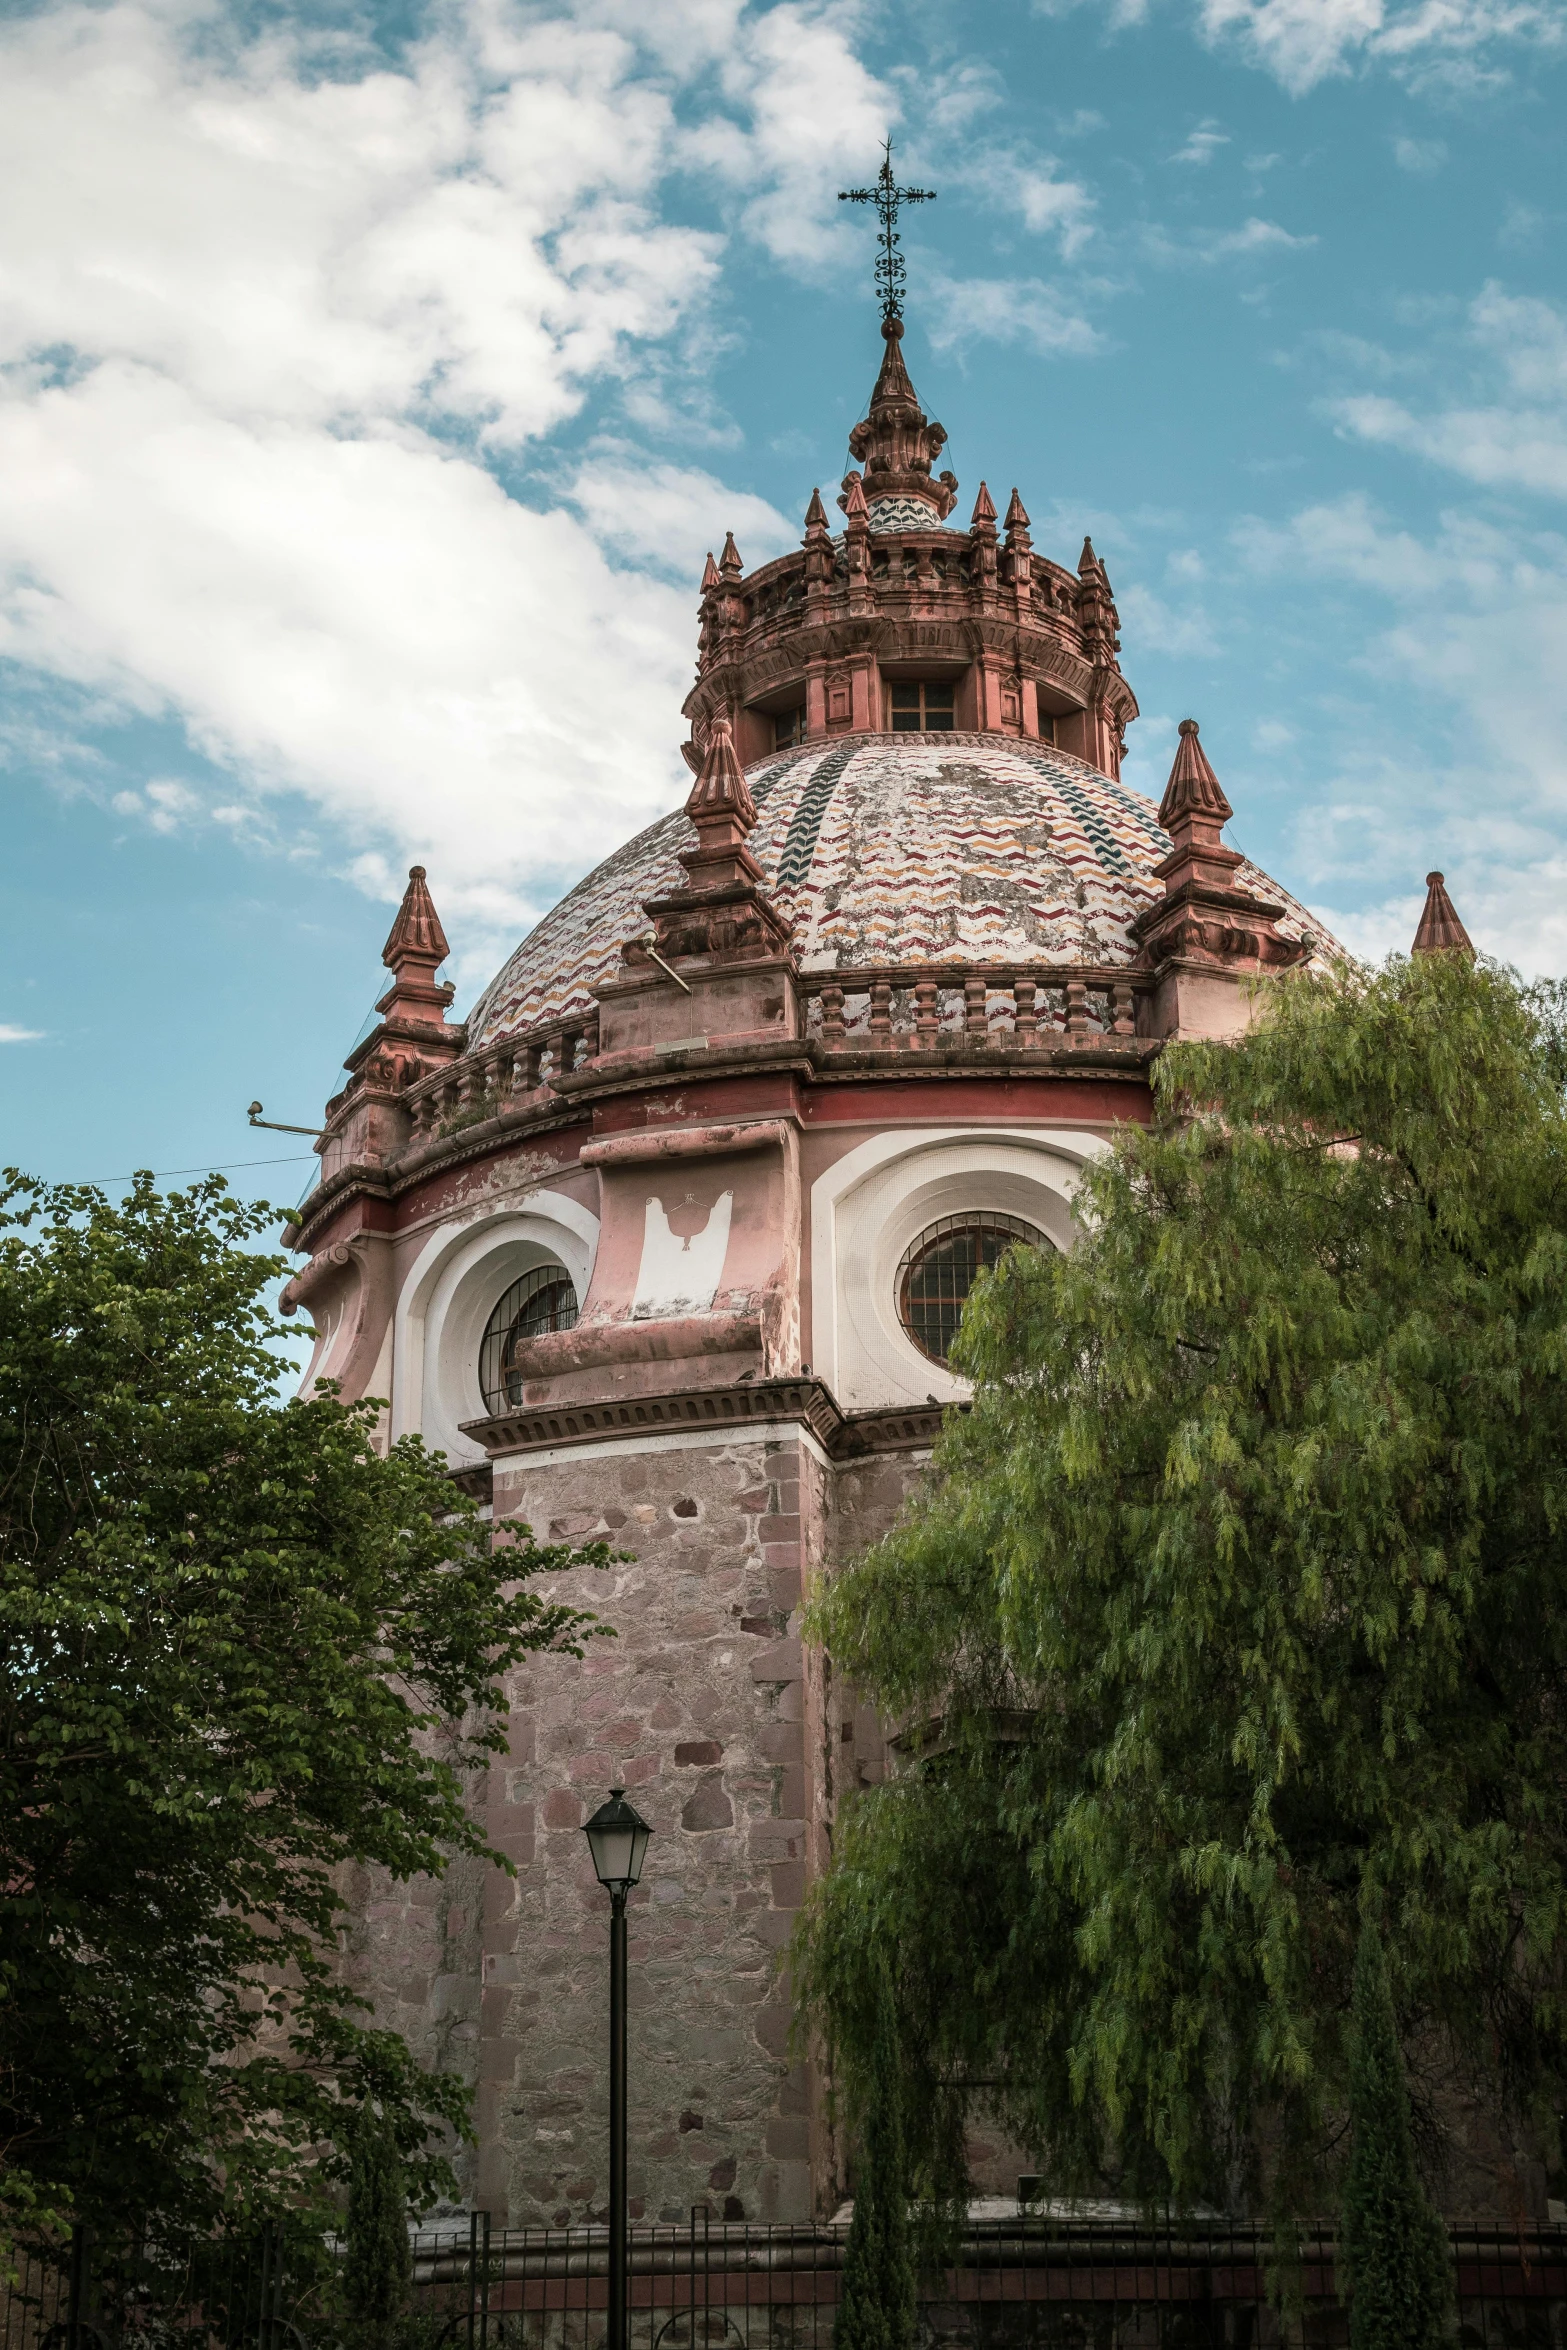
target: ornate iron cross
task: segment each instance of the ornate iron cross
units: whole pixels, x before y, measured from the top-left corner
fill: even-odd
[[[874,186],[839,192],[839,200],[874,203],[881,228],[880,247],[876,263],[875,274],[884,323],[902,317],[902,292],[906,275],[896,224],[900,205],[935,200],[937,191],[896,185],[891,162],[891,137],[885,143],[883,163]]]

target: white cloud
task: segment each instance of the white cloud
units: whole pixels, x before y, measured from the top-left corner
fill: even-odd
[[[1105,348],[1105,337],[1061,290],[1035,278],[1025,280],[965,278],[959,281],[938,273],[929,279],[925,293],[931,342],[943,352],[984,340],[1028,344],[1047,357],[1089,357]]]
[[[1296,235],[1277,223],[1253,216],[1237,230],[1217,233],[1199,243],[1199,251],[1204,259],[1215,259],[1278,250],[1302,250],[1317,243],[1315,235]]]
[[[1166,601],[1143,585],[1134,582],[1116,593],[1125,636],[1140,647],[1172,656],[1190,658],[1213,656],[1219,650],[1208,615],[1188,593],[1177,602]]]
[[[0,1023],[0,1045],[40,1040],[45,1032],[8,1023]]]
[[[404,72],[374,71],[344,82],[313,78],[308,53],[274,40],[221,65],[184,41],[178,19],[125,2],[99,11],[70,6],[13,23],[5,32],[0,121],[8,167],[0,184],[0,224],[9,257],[0,299],[0,342],[11,359],[56,348],[160,368],[223,413],[342,422],[432,402],[508,441],[537,435],[576,410],[584,383],[640,337],[665,335],[711,282],[717,259],[712,239],[660,224],[646,208],[670,133],[667,100],[629,75],[635,53],[610,35],[543,25],[502,44],[477,13],[453,42],[427,45]],[[487,78],[502,66],[512,78],[497,92]]]
[[[1217,150],[1230,143],[1230,134],[1223,132],[1211,118],[1194,129],[1181,147],[1169,159],[1175,163],[1202,167],[1210,164]]]
[[[1557,0],[1393,0],[1194,0],[1193,12],[1201,34],[1213,44],[1231,44],[1294,95],[1304,94],[1328,76],[1347,74],[1362,65],[1381,65],[1411,87],[1459,89],[1494,86],[1506,77],[1506,66],[1495,61],[1511,46],[1561,47],[1567,31]],[[1111,25],[1118,28],[1143,22],[1148,0],[1102,0]],[[1033,0],[1038,14],[1064,14],[1077,0]]]
[[[767,501],[750,493],[737,493],[709,473],[666,463],[650,465],[631,451],[603,449],[590,454],[573,479],[568,496],[608,554],[669,572],[681,580],[694,597],[706,553],[721,549],[726,531],[733,531],[748,569],[799,543],[804,519],[790,522]]]
[[[1471,306],[1467,333],[1493,397],[1420,413],[1407,404],[1379,394],[1350,395],[1331,404],[1329,411],[1344,433],[1374,445],[1401,449],[1486,487],[1521,489],[1558,497],[1567,496],[1567,313],[1542,299],[1511,296],[1495,285],[1487,287]]]
[[[1517,967],[1527,976],[1567,973],[1567,857],[1545,853],[1531,859],[1516,872],[1499,873],[1478,843],[1473,851],[1463,846],[1443,873],[1449,892],[1472,940],[1481,950]],[[1313,908],[1353,952],[1369,959],[1409,950],[1426,898],[1424,885],[1397,892],[1355,911],[1337,911],[1319,903]]]
[[[682,158],[692,167],[712,170],[736,189],[751,190],[741,214],[744,227],[783,265],[810,268],[848,247],[853,235],[836,192],[852,178],[857,184],[871,172],[888,126],[899,114],[895,94],[868,71],[851,45],[867,11],[854,0],[825,0],[818,7],[782,0],[780,5],[742,15],[722,57],[724,94],[749,117],[743,131],[727,131],[707,121],[681,141]],[[902,156],[899,175],[907,179],[913,158]]]
[[[1017,214],[1030,234],[1055,236],[1065,260],[1074,260],[1094,234],[1095,196],[1083,180],[1064,174],[1056,158],[998,144],[973,145],[960,162],[943,168],[942,178],[949,187],[960,187],[977,203]]]
[[[1298,92],[1309,88],[1328,74],[1345,70],[1348,58],[1376,35],[1383,21],[1383,0],[1200,0],[1199,19],[1204,33],[1213,41],[1231,37],[1288,89]]]
[[[1385,396],[1363,395],[1334,403],[1333,414],[1348,433],[1366,442],[1403,449],[1485,486],[1522,488],[1567,497],[1567,432],[1561,415],[1519,413],[1500,408],[1456,409],[1425,418]]]
[[[1567,790],[1567,541],[1541,532],[1525,539],[1471,514],[1451,512],[1429,538],[1396,527],[1363,495],[1303,507],[1282,529],[1252,524],[1235,533],[1238,554],[1251,572],[1274,578],[1306,575],[1362,590],[1383,606],[1379,621],[1366,628],[1359,666],[1379,705],[1418,712],[1420,736],[1446,740],[1445,754],[1387,754],[1373,724],[1360,751],[1340,760],[1344,773],[1320,772],[1296,842],[1300,863],[1314,877],[1313,902],[1348,944],[1367,952],[1408,945],[1421,899],[1408,894],[1430,865],[1443,866],[1462,918],[1479,944],[1532,970],[1567,970],[1567,859],[1561,848]],[[1403,869],[1408,884],[1358,916],[1328,910],[1337,888],[1370,872]]]
[[[1435,139],[1419,139],[1403,135],[1393,138],[1394,157],[1400,168],[1416,176],[1430,175],[1439,170],[1447,160],[1448,152],[1445,142]]]
[[[117,696],[127,708],[179,712],[200,749],[261,791],[300,790],[361,838],[383,836],[446,874],[446,887],[568,865],[666,803],[680,772],[673,719],[690,668],[691,594],[609,565],[587,529],[565,512],[537,512],[507,498],[487,471],[411,432],[337,437],[287,421],[252,425],[206,413],[186,390],[119,361],[35,401],[0,410],[0,466],[14,485],[4,520],[12,577],[0,607],[0,652]],[[153,786],[148,820],[162,830],[191,815],[188,794]]]
[[[792,267],[821,267],[848,233],[835,187],[872,160],[896,103],[857,60],[853,4],[584,0],[568,14],[512,13],[494,0],[455,0],[396,64],[285,28],[244,40],[211,0],[73,1],[0,27],[0,460],[11,486],[0,513],[0,651],[113,714],[175,718],[221,774],[213,783],[162,777],[115,804],[157,831],[208,821],[286,839],[321,816],[367,888],[389,889],[412,856],[428,862],[449,919],[503,935],[682,789],[679,705],[691,671],[694,584],[707,537],[732,522],[753,561],[799,533],[763,501],[619,443],[600,445],[563,489],[535,452],[598,388],[620,389],[629,418],[703,411],[706,318],[724,239],[661,216],[670,175],[695,171],[745,194],[732,223]],[[491,468],[506,461],[523,490],[508,498]]]
[[[1539,208],[1516,200],[1510,200],[1497,233],[1497,242],[1508,249],[1527,250],[1537,245],[1546,224],[1546,216]]]
[[[1422,889],[1396,892],[1369,907],[1332,909],[1322,906],[1313,907],[1329,929],[1353,955],[1373,963],[1394,952],[1408,953],[1425,901],[1426,891]]]
[[[1002,73],[988,60],[972,58],[951,64],[935,79],[916,66],[898,68],[894,80],[914,98],[917,115],[930,131],[944,139],[964,136],[980,118],[1008,104],[1008,85]]]
[[[1142,241],[1151,258],[1162,263],[1212,265],[1225,260],[1244,259],[1268,253],[1308,249],[1318,241],[1314,235],[1298,235],[1273,222],[1253,215],[1236,229],[1174,232],[1152,223],[1142,231]]]
[[[1026,227],[1035,234],[1047,233],[1057,235],[1064,257],[1073,259],[1091,235],[1095,199],[1079,181],[1055,177],[1055,166],[1047,164],[1040,168],[1020,168],[1016,183],[1016,200]]]

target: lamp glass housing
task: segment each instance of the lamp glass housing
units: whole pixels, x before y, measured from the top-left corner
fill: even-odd
[[[598,1880],[612,1893],[628,1891],[638,1882],[651,1829],[625,1798],[623,1790],[615,1788],[584,1827]]]

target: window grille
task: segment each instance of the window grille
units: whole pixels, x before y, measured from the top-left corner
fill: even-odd
[[[578,1298],[571,1278],[557,1262],[535,1266],[507,1289],[490,1315],[481,1345],[480,1384],[487,1412],[496,1413],[523,1402],[523,1380],[515,1365],[516,1350],[524,1340],[574,1327],[578,1317]]]
[[[952,684],[939,684],[916,681],[895,680],[889,683],[890,731],[953,731],[955,722],[954,701],[955,689]]]
[[[945,1218],[922,1233],[905,1253],[898,1274],[897,1294],[900,1322],[927,1358],[945,1365],[977,1272],[993,1265],[1016,1243],[1045,1246],[1045,1235],[1022,1219],[990,1211],[978,1211]]]
[[[795,745],[805,739],[805,706],[800,705],[786,712],[774,715],[774,748],[781,749]]]

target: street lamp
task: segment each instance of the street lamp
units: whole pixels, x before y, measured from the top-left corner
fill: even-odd
[[[584,1826],[596,1874],[611,1896],[610,2059],[609,2304],[608,2350],[628,2350],[627,2248],[627,1896],[638,1881],[651,1829],[625,1800],[624,1790],[617,1787]]]

